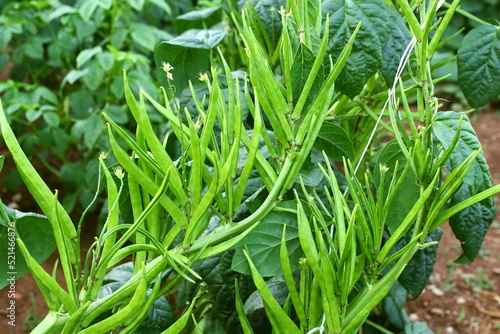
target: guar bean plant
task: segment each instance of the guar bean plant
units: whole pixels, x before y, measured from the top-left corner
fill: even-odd
[[[446,43],[443,34],[460,4],[458,0],[444,6],[444,1],[386,1],[378,0],[334,1],[225,1],[224,35],[194,30],[156,47],[157,73],[162,76],[161,98],[155,98],[144,89],[132,90],[125,70],[123,74],[125,99],[137,126],[133,134],[127,131],[109,115],[105,114],[111,151],[99,154],[99,183],[96,187],[107,194],[107,220],[88,252],[81,257],[81,232],[88,223],[84,213],[79,221],[74,223],[59,202],[58,194],[47,187],[22,151],[4,113],[0,110],[1,131],[23,178],[47,218],[3,209],[1,224],[18,226],[13,248],[34,276],[51,311],[32,333],[358,333],[432,333],[423,322],[410,322],[403,309],[407,296],[418,297],[430,277],[442,232],[440,225],[449,221],[464,253],[455,261],[464,265],[473,261],[496,212],[493,196],[500,188],[493,185],[480,143],[466,114],[442,109],[434,86],[444,78],[433,78],[433,71],[444,63],[432,63],[433,56]],[[499,94],[494,73],[498,72],[499,26],[489,25],[473,29],[458,52],[459,73],[475,83],[463,90],[473,106],[484,104]],[[50,226],[40,231],[57,246],[65,284],[58,284],[54,273],[47,273],[40,265],[39,247],[50,250],[50,243],[33,243],[28,232],[44,225]],[[160,132],[151,124],[151,107],[167,125]]]

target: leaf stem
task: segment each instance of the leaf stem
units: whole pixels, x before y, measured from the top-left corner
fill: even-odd
[[[489,25],[491,24],[487,22],[468,12],[460,8],[458,8],[457,7],[456,12],[469,19],[473,21],[482,25]],[[453,5],[446,2],[444,2],[443,5],[444,7],[449,8]]]

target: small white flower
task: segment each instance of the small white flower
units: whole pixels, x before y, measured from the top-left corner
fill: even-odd
[[[116,177],[120,179],[123,179],[125,175],[124,171],[123,171],[122,167],[115,167],[113,172]]]
[[[167,62],[163,61],[162,60],[162,65],[161,69],[165,72],[167,77],[169,80],[173,80],[173,76],[171,72],[170,71],[175,68]]]
[[[385,173],[386,172],[390,169],[389,168],[386,164],[380,164],[380,170]]]
[[[208,82],[209,78],[208,79],[208,75],[207,73],[203,73],[199,72],[197,77],[200,81],[204,82]]]

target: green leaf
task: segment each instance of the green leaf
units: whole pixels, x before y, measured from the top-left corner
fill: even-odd
[[[127,262],[113,268],[110,272],[105,275],[104,280],[105,281],[109,281],[120,282],[123,284],[129,280],[130,279],[131,279],[134,273],[134,263],[132,262]]]
[[[236,271],[247,275],[251,273],[249,266],[243,253],[243,249],[246,247],[251,258],[262,277],[267,277],[281,275],[282,271],[279,256],[279,252],[281,241],[281,234],[283,230],[283,224],[287,224],[286,233],[287,247],[290,253],[290,259],[292,270],[298,269],[298,261],[301,255],[300,243],[298,237],[297,217],[295,213],[273,211],[261,220],[260,224],[256,227],[236,246],[236,250],[232,264],[232,269]]]
[[[169,41],[164,43],[171,45],[179,46],[188,48],[201,49],[209,49],[213,48],[219,44],[225,36],[225,32],[223,30],[215,29],[193,29],[189,30]]]
[[[325,152],[329,158],[338,161],[342,161],[344,156],[352,161],[354,158],[354,150],[352,141],[350,140],[346,131],[340,126],[334,123],[328,122],[324,122],[314,144],[314,148]]]
[[[368,80],[378,69],[382,62],[382,51],[387,38],[388,25],[389,23],[386,14],[386,7],[383,0],[354,0],[350,1],[340,0],[334,0],[330,1],[323,1],[322,6],[322,11],[323,15],[330,14],[329,29],[330,40],[327,51],[335,61],[338,57],[354,31],[359,21],[362,21],[361,27],[354,42],[353,48],[345,67],[338,78],[336,89],[345,94],[351,98],[359,94]]]
[[[123,107],[115,105],[109,105],[102,111],[105,113],[115,122],[118,124],[123,124],[127,123],[129,119],[127,110],[126,112]]]
[[[433,331],[429,329],[428,325],[424,322],[415,321],[407,324],[404,329],[405,334],[434,334],[434,332]]]
[[[113,4],[113,0],[99,0],[98,3],[99,1],[99,6],[104,9],[109,10]]]
[[[54,112],[50,111],[51,112],[47,112],[43,113],[43,116],[44,120],[50,127],[54,127],[54,128],[58,127],[60,122],[59,120],[59,116]]]
[[[467,100],[472,107],[478,107],[483,105],[497,97],[500,93],[500,82],[498,79],[500,76],[500,27],[491,25],[482,25],[475,28],[468,33],[463,40],[458,52],[457,58],[458,72],[458,79],[462,90]]]
[[[96,47],[88,49],[86,49],[80,52],[76,58],[76,62],[77,68],[79,68],[96,55],[101,53],[103,49],[99,46]]]
[[[63,86],[67,83],[69,83],[71,85],[84,76],[88,73],[88,69],[87,68],[83,70],[72,70],[67,73],[63,80],[61,84],[61,86]]]
[[[160,8],[167,14],[171,14],[172,12],[171,8],[168,1],[162,0],[149,0],[149,3],[153,4]]]
[[[113,65],[115,61],[115,59],[112,53],[107,51],[100,53],[96,56],[97,61],[103,70],[108,71],[110,70]]]
[[[25,115],[27,121],[28,120],[29,122],[33,122],[36,121],[41,115],[42,117],[42,111],[38,109],[37,110],[33,109],[31,109],[27,111]]]
[[[281,279],[275,278],[277,279],[271,279],[265,283],[271,293],[278,303],[279,305],[283,306],[288,296],[288,290],[285,281]],[[251,294],[245,302],[244,305],[245,314],[249,315],[257,311],[264,309],[264,302],[258,289]]]
[[[176,18],[177,20],[194,21],[203,20],[208,18],[215,13],[220,10],[220,7],[209,7],[211,8],[206,8],[198,10],[191,11],[187,13],[180,15]]]
[[[79,11],[81,18],[86,22],[88,22],[93,15],[95,11],[99,5],[99,1],[83,1],[80,6]]]
[[[0,34],[0,50],[4,50],[8,44],[9,44],[12,37],[12,34],[10,30],[6,29],[5,30],[5,25],[2,34]]]
[[[157,36],[156,29],[150,25],[142,23],[136,23],[131,25],[131,31],[132,31],[131,35],[134,42],[147,50],[153,52],[158,42],[158,38]]]
[[[386,6],[388,13],[388,20],[392,23],[387,25],[387,38],[382,49],[382,62],[380,69],[388,86],[392,87],[396,73],[398,67],[401,59],[401,57],[411,39],[411,34],[401,17],[392,6]]]
[[[36,59],[43,59],[44,53],[43,45],[41,42],[34,39],[30,39],[25,45],[24,43],[24,50],[26,55],[31,58]]]
[[[282,26],[280,14],[278,12],[281,7],[286,7],[286,0],[251,0],[252,5],[260,18],[268,35],[270,41],[272,45],[276,45],[280,37],[281,33]],[[240,4],[247,2],[239,0]]]
[[[83,143],[85,148],[90,148],[94,145],[98,138],[102,136],[105,130],[104,122],[99,115],[93,114],[86,119],[76,121],[74,125],[71,130],[72,138],[78,140],[83,137]]]
[[[225,36],[225,32],[221,30],[197,30],[193,29],[185,32],[181,35],[169,41],[160,43],[156,49],[154,55],[158,80],[164,87],[168,88],[171,84],[175,86],[175,92],[177,96],[181,95],[183,90],[188,87],[188,80],[194,80],[200,72],[205,74],[209,69],[209,50],[219,44]],[[171,82],[167,79],[166,74],[161,67],[163,62],[169,63],[173,68],[171,71],[173,78]]]
[[[212,7],[203,9],[192,11],[177,17],[173,24],[177,32],[181,33],[188,30],[193,29],[203,29],[208,27],[212,27],[217,24],[221,22],[222,18],[222,13],[219,7]]]
[[[311,50],[301,43],[295,56],[291,69],[292,85],[293,97],[294,103],[298,101],[301,93],[312,69],[316,56]],[[321,65],[310,91],[309,95],[307,97],[305,104],[308,105],[312,102],[321,88],[324,80],[324,66]]]
[[[22,240],[30,253],[38,263],[44,262],[56,248],[56,245],[51,224],[45,216],[33,213],[23,213],[3,206],[9,218],[8,222],[0,214],[0,256],[5,262],[2,266],[3,270],[0,271],[0,290],[11,283],[7,280],[12,277],[19,278],[29,271],[23,256],[17,248],[15,241],[15,232],[13,240],[11,237],[14,229]],[[14,240],[14,247],[9,243]]]
[[[168,301],[164,296],[160,296],[153,304],[149,310],[146,318],[141,324],[134,332],[136,334],[155,334],[168,327],[173,324],[176,320],[176,316],[174,311],[172,307]],[[148,290],[147,296],[149,297],[151,290]]]
[[[436,243],[436,245],[428,247],[424,249],[418,250],[408,264],[399,278],[401,284],[412,297],[414,299],[420,295],[426,286],[428,282],[436,261],[438,246]],[[439,228],[428,234],[425,240],[426,243],[436,241],[440,241],[443,231]],[[406,238],[406,244],[409,240]],[[408,235],[411,239],[411,234]]]
[[[407,174],[400,189],[397,192],[389,206],[385,222],[390,233],[392,234],[395,232],[416,203],[420,195],[420,188],[416,183],[417,178],[412,169],[410,169]],[[401,150],[396,140],[393,140],[384,147],[378,156],[375,161],[375,166],[373,176],[373,182],[376,188],[380,188],[380,164],[386,165],[389,168],[384,177],[384,200],[387,199],[390,182],[395,171],[396,162],[398,162],[397,178],[400,177],[406,164],[406,159],[404,154]]]
[[[456,261],[458,263],[467,264],[472,262],[478,253],[486,233],[494,218],[496,211],[493,196],[471,206],[450,218],[450,224],[455,235],[461,242],[463,253]],[[433,134],[436,140],[442,145],[445,150],[449,147],[456,133],[460,117],[463,116],[460,138],[449,159],[448,167],[451,171],[458,166],[475,150],[479,149],[481,145],[466,114],[447,111],[437,113],[434,118],[433,127]],[[488,165],[483,152],[479,152],[468,173],[464,178],[462,186],[451,199],[450,207],[491,187],[492,181]]]
[[[218,256],[206,259],[196,263],[193,267],[200,275],[205,283],[207,284],[209,293],[211,294],[214,308],[212,312],[216,314],[228,333],[236,333],[239,326],[237,314],[235,307],[235,286],[234,281],[238,280],[239,291],[243,300],[246,300],[251,293],[255,291],[255,287],[250,276],[247,276],[231,270],[231,264],[234,254],[234,247],[228,251],[223,253]],[[193,284],[189,284],[181,293],[183,296],[182,302],[192,299],[196,291]]]
[[[36,88],[35,93],[37,95],[44,99],[45,101],[49,102],[54,105],[57,105],[58,103],[58,99],[56,95],[53,91],[44,86],[40,86]]]
[[[146,0],[128,0],[129,5],[134,9],[138,11],[141,11],[143,8],[145,1]]]
[[[82,81],[87,88],[92,91],[93,91],[97,90],[107,75],[107,73],[98,65],[97,61],[93,60],[86,66],[87,71],[88,70],[87,74],[82,77]]]
[[[407,293],[405,289],[397,280],[391,288],[388,295],[383,299],[382,305],[382,310],[383,314],[387,317],[390,323],[398,328],[403,328],[408,321],[404,308],[406,301]]]

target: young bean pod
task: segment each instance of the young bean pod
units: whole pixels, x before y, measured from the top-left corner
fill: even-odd
[[[128,305],[123,308],[116,313],[105,319],[79,332],[79,334],[90,334],[105,333],[124,324],[131,319],[135,318],[134,314],[138,312],[143,307],[143,303],[146,296],[148,287],[147,280],[143,273],[143,276],[139,283],[139,284],[135,293],[131,299]]]

